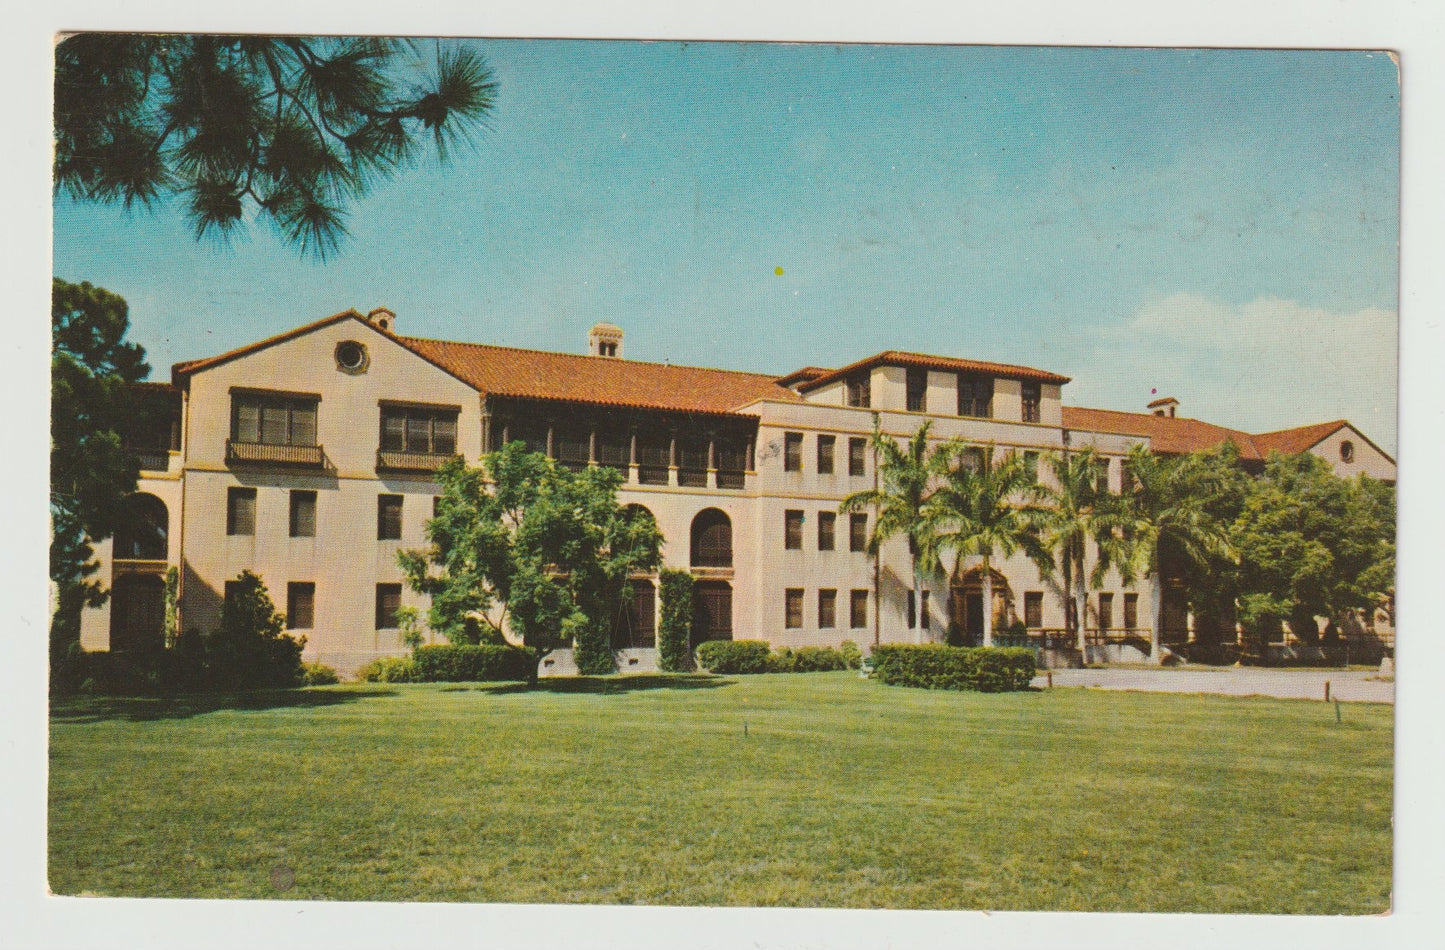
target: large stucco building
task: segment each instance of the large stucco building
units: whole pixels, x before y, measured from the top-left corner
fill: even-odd
[[[1177,453],[1233,440],[1249,464],[1273,450],[1317,452],[1343,473],[1394,480],[1394,462],[1345,421],[1253,436],[1178,416],[1172,399],[1135,414],[1063,406],[1064,376],[1028,367],[889,351],[838,369],[809,367],[783,377],[626,360],[621,329],[602,323],[592,329],[587,354],[562,354],[401,336],[393,312],[380,308],[366,315],[348,311],[221,355],[176,365],[170,383],[147,386],[163,421],[134,442],[143,467],[136,504],[137,525],[97,548],[113,598],[83,617],[82,644],[88,649],[127,649],[159,641],[165,612],[164,575],[177,567],[179,628],[209,630],[217,625],[227,583],[247,568],[263,578],[294,631],[307,637],[306,656],[349,671],[376,657],[404,653],[395,615],[398,606],[425,603],[402,583],[397,550],[424,546],[424,521],[433,514],[436,466],[458,453],[471,463],[508,441],[519,440],[569,466],[610,465],[625,473],[620,501],[647,507],[664,533],[664,563],[696,575],[695,638],[758,638],[782,645],[943,641],[951,623],[977,641],[985,607],[977,567],[928,581],[922,604],[913,604],[906,542],[888,543],[876,559],[864,550],[872,516],[836,513],[845,495],[874,485],[874,457],[867,441],[876,419],[883,432],[907,438],[928,418],[932,436],[1029,454],[1093,445],[1107,461],[1110,487],[1119,490],[1123,457],[1134,442]],[[1021,621],[1034,633],[1064,628],[1065,601],[1026,559],[995,561],[993,611],[1000,622]],[[1114,579],[1090,596],[1087,626],[1116,641],[1148,642],[1148,587],[1126,587]],[[652,667],[656,585],[639,578],[636,603],[618,619],[615,643],[623,670]],[[1188,619],[1166,602],[1164,631],[1184,637]],[[568,671],[566,652],[551,658],[552,672]]]

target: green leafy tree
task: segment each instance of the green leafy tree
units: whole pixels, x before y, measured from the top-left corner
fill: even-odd
[[[1295,635],[1308,644],[1317,638],[1316,617],[1337,619],[1354,610],[1371,610],[1393,590],[1395,525],[1393,491],[1370,479],[1344,479],[1335,475],[1327,462],[1309,453],[1290,456],[1271,454],[1262,476],[1252,482],[1241,512],[1230,529],[1238,555],[1242,614],[1257,651],[1278,628],[1279,619],[1288,619]]]
[[[902,536],[907,540],[910,557],[914,604],[921,604],[923,576],[937,573],[939,566],[936,551],[932,546],[925,509],[938,466],[929,452],[928,435],[932,423],[925,421],[902,447],[893,437],[884,435],[875,416],[871,442],[876,452],[877,487],[848,495],[839,506],[840,513],[874,511],[873,528],[867,544],[868,553],[876,557],[882,545],[891,538]]]
[[[52,530],[49,558],[49,577],[57,586],[59,604],[51,627],[52,649],[60,654],[78,641],[80,615],[85,607],[103,605],[108,592],[94,576],[98,568],[91,545],[112,535],[124,510],[124,499],[135,490],[139,463],[125,450],[124,435],[140,410],[131,385],[150,373],[142,347],[125,339],[129,327],[127,302],[120,296],[87,283],[73,284],[54,278],[52,285],[51,439],[49,498]]]
[[[305,673],[300,659],[306,638],[297,639],[285,633],[285,618],[276,610],[262,579],[248,570],[241,572],[233,583],[229,585],[218,628],[206,638],[206,661],[213,685],[222,688],[248,689],[257,688],[287,688],[301,685]]]
[[[959,572],[965,558],[977,558],[980,566],[985,608],[983,612],[983,646],[993,646],[993,599],[992,564],[995,558],[1009,558],[1022,551],[1044,573],[1052,568],[1049,551],[1040,536],[1045,512],[1039,507],[1035,472],[1022,456],[1006,455],[995,464],[992,446],[978,454],[977,448],[953,440],[940,447],[933,467],[943,479],[925,506],[922,535],[933,559],[952,552],[956,559],[955,573]]]
[[[423,67],[418,43],[370,37],[293,37],[82,33],[66,39],[56,48],[54,181],[57,189],[82,200],[147,206],[172,195],[183,199],[197,235],[231,236],[251,215],[267,221],[304,253],[327,256],[345,235],[347,206],[376,183],[417,160],[428,137],[443,160],[450,145],[469,140],[491,111],[497,86],[483,60],[469,47],[438,41],[430,67]]]
[[[1213,563],[1233,557],[1227,524],[1216,512],[1229,501],[1240,474],[1233,449],[1180,456],[1158,456],[1141,443],[1130,447],[1123,507],[1116,520],[1121,550],[1114,560],[1126,585],[1142,571],[1149,577],[1151,604],[1151,663],[1162,663],[1162,627],[1165,571],[1178,570],[1187,576],[1192,572],[1208,572]]]
[[[536,652],[538,660],[558,647],[575,644],[579,669],[585,672],[611,672],[610,623],[630,593],[629,577],[657,569],[662,539],[654,520],[641,508],[619,505],[615,497],[622,475],[609,467],[593,467],[574,474],[516,441],[485,457],[483,468],[467,468],[459,459],[447,463],[436,474],[443,491],[436,516],[426,524],[431,550],[399,552],[399,562],[411,588],[430,597],[429,625],[455,643],[479,642],[480,638],[518,640]]]

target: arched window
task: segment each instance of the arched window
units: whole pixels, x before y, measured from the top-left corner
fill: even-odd
[[[693,520],[691,532],[691,565],[697,567],[732,567],[732,537],[730,520],[725,513],[715,508],[702,510]]]
[[[128,498],[115,532],[113,544],[113,560],[166,560],[168,555],[168,508],[158,497],[145,493],[137,493]]]
[[[1341,443],[1339,450],[1341,461],[1347,463],[1353,462],[1355,455],[1355,447],[1352,441],[1346,440]]]

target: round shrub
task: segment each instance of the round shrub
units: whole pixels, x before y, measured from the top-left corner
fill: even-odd
[[[316,662],[302,663],[302,686],[308,686],[331,685],[339,682],[337,671],[332,667]]]
[[[410,657],[392,657],[373,660],[360,668],[357,673],[358,679],[363,682],[399,683],[419,682],[416,665]]]
[[[764,641],[748,640],[708,641],[698,645],[695,651],[698,664],[707,671],[722,674],[741,674],[764,673],[769,671],[770,645]]]
[[[857,670],[861,668],[863,659],[861,651],[856,643],[850,640],[841,642],[838,651],[843,658],[846,669]]]

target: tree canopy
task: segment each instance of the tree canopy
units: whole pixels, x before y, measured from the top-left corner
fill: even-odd
[[[230,237],[252,216],[268,221],[304,254],[326,257],[346,235],[347,207],[376,183],[417,159],[428,137],[443,160],[450,146],[470,140],[491,111],[498,85],[481,57],[468,47],[438,42],[429,68],[422,67],[416,42],[370,37],[290,37],[82,33],[66,39],[56,48],[54,187],[81,200],[148,206],[170,195],[182,198],[197,236]]]
[[[662,538],[651,515],[639,507],[620,505],[615,498],[622,476],[612,468],[592,467],[573,473],[516,441],[484,458],[482,468],[468,468],[459,459],[446,463],[436,474],[443,491],[436,516],[426,524],[431,550],[401,552],[398,559],[411,589],[431,596],[429,627],[457,643],[516,639],[541,654],[575,643],[582,672],[611,671],[610,625],[626,595],[629,576],[657,569]]]

